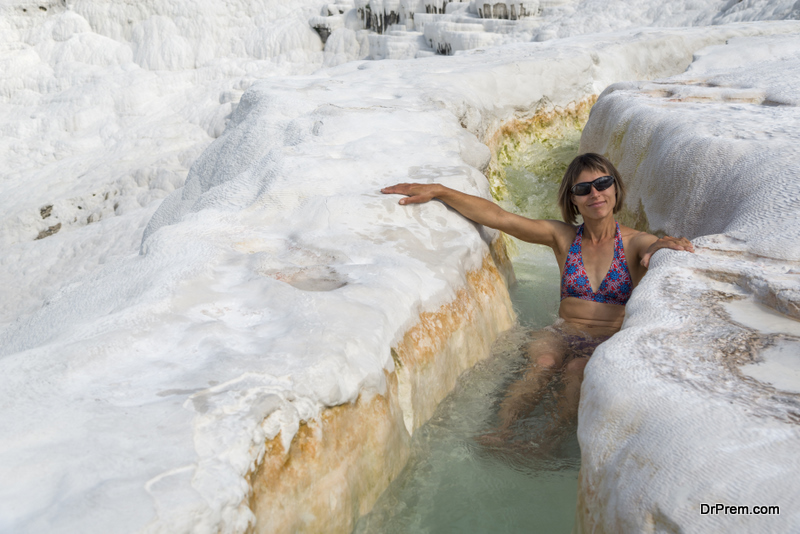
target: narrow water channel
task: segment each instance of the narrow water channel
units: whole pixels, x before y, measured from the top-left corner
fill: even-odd
[[[440,405],[430,420],[413,435],[410,459],[404,470],[382,495],[371,512],[360,519],[353,532],[357,534],[429,533],[570,533],[574,522],[580,454],[574,424],[566,428],[558,428],[554,438],[544,438],[545,430],[553,420],[554,396],[548,393],[533,414],[515,423],[512,436],[499,442],[488,443],[483,437],[498,425],[497,410],[509,384],[520,377],[529,362],[524,353],[532,332],[554,322],[557,312],[559,288],[559,269],[549,248],[516,241],[513,261],[517,282],[511,289],[511,296],[519,318],[518,325],[498,339],[489,358],[462,375],[455,389]],[[505,167],[509,198],[502,203],[505,208],[533,218],[561,218],[555,200],[559,182],[567,164],[578,152],[580,130],[566,127],[555,136],[536,142]]]

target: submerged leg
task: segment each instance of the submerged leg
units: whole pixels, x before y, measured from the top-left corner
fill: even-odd
[[[579,404],[580,390],[584,374],[584,369],[589,359],[585,357],[577,357],[568,362],[564,369],[562,377],[563,388],[563,392],[559,400],[558,406],[557,425],[562,426],[570,423],[576,420],[578,411]]]
[[[584,377],[584,370],[595,350],[599,344],[608,339],[607,335],[598,336],[574,337],[570,338],[570,352],[574,357],[568,359],[564,367],[562,378],[563,387],[557,398],[557,411],[549,430],[550,434],[555,435],[563,429],[575,423],[577,420],[582,382]]]
[[[505,398],[501,403],[498,415],[500,422],[498,429],[501,433],[508,430],[516,421],[531,413],[539,403],[545,391],[545,387],[562,365],[566,354],[566,347],[564,341],[559,335],[547,330],[543,330],[537,333],[534,340],[528,345],[527,352],[530,362],[521,379],[513,383],[508,387]]]

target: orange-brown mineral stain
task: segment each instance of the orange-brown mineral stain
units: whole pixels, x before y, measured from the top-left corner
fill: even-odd
[[[397,475],[407,460],[409,437],[403,426],[401,413],[396,404],[397,381],[395,375],[387,373],[387,391],[385,395],[361,395],[356,402],[325,409],[316,420],[302,424],[292,440],[289,450],[285,451],[279,435],[267,442],[264,459],[248,477],[252,491],[249,504],[257,519],[250,532],[350,532],[357,518],[367,512],[391,479]]]
[[[397,371],[386,374],[387,389],[383,394],[361,395],[356,402],[325,409],[316,420],[301,425],[286,452],[279,436],[267,441],[263,459],[247,479],[252,489],[249,505],[257,519],[248,531],[255,533],[298,532],[351,532],[358,517],[370,510],[380,494],[399,473],[407,461],[410,437],[404,423],[398,395]],[[508,327],[513,318],[504,276],[497,267],[495,261],[510,272],[507,256],[501,240],[497,239],[484,259],[481,269],[467,273],[467,285],[459,291],[455,299],[433,312],[421,313],[417,324],[407,331],[392,353],[403,368],[435,369],[425,364],[432,363],[457,331],[466,327],[492,331],[498,328],[472,324],[496,306],[505,307],[508,316],[501,326]]]
[[[479,309],[493,303],[500,287],[505,287],[504,281],[491,256],[486,256],[481,269],[467,273],[467,285],[458,292],[455,299],[434,312],[421,312],[418,323],[406,332],[403,338],[395,349],[402,363],[406,366],[433,360],[447,342],[452,334],[464,324],[473,323]],[[501,256],[507,258],[503,247]]]

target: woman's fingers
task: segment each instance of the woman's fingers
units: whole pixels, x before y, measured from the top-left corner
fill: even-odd
[[[401,183],[391,186],[382,188],[381,191],[384,194],[400,194],[405,195],[409,198],[403,198],[398,202],[402,205],[424,203],[430,201],[433,197],[431,184],[419,184]]]
[[[641,265],[648,269],[649,267],[650,260],[654,252],[663,248],[690,252],[694,253],[694,248],[691,242],[686,237],[677,238],[669,236],[664,236],[654,243],[642,257],[640,261]]]
[[[409,190],[414,184],[402,183],[394,185],[382,188],[381,192],[385,194],[403,194],[407,195],[410,194]]]
[[[685,237],[677,238],[666,236],[663,239],[666,247],[677,250],[682,250],[690,252],[694,252],[694,248],[691,242]]]
[[[423,203],[430,201],[432,197],[420,195],[413,195],[402,199],[398,202],[402,205],[412,204]]]

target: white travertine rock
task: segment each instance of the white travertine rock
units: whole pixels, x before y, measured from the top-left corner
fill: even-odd
[[[586,532],[674,531],[689,532],[790,532],[800,529],[800,475],[798,411],[800,402],[800,171],[798,167],[800,110],[800,35],[738,39],[700,51],[685,74],[662,80],[612,85],[597,101],[581,141],[581,150],[608,154],[629,184],[628,207],[653,230],[693,238],[697,253],[660,252],[654,256],[650,272],[629,301],[623,330],[598,349],[587,368],[581,399],[579,435],[582,457],[579,521]],[[702,515],[701,504],[734,506],[780,506],[780,515]]]
[[[671,75],[689,65],[693,51],[739,36],[797,32],[800,23],[764,23],[665,31],[633,30],[404,62],[357,62],[302,77],[326,61],[320,41],[306,21],[321,12],[323,2],[146,2],[78,2],[24,14],[21,2],[0,5],[3,51],[1,143],[4,169],[2,239],[3,318],[0,333],[0,528],[16,532],[203,531],[240,532],[252,526],[250,474],[267,456],[266,445],[286,447],[327,414],[388,391],[393,378],[406,393],[431,383],[396,372],[390,349],[425,317],[457,302],[475,273],[486,273],[493,233],[477,228],[438,203],[402,209],[377,191],[380,186],[406,180],[435,180],[488,197],[485,149],[475,148],[511,119],[526,120],[538,111],[565,109],[594,96],[611,82]],[[503,324],[502,309],[477,318],[477,342],[453,326],[453,345],[441,351],[458,356],[458,342],[480,346]],[[400,421],[413,430],[431,407],[424,394],[403,397]],[[381,457],[369,459],[371,491],[385,482]],[[343,57],[351,51],[347,24],[338,29]],[[333,478],[340,491],[363,481]],[[764,295],[777,286],[752,281]],[[304,500],[290,511],[302,520]],[[326,502],[354,514],[348,503]],[[502,303],[501,284],[490,285]]]
[[[342,8],[326,8],[323,14],[336,21],[324,23],[315,18],[313,25],[333,28],[344,24],[350,29],[376,33],[382,37],[369,37],[369,50],[357,58],[388,59],[412,59],[434,53],[450,55],[462,51],[517,42],[545,41],[601,31],[606,32],[635,27],[664,27],[701,26],[760,20],[800,19],[800,7],[795,0],[712,0],[701,2],[682,0],[663,2],[616,0],[593,1],[559,0],[399,0],[358,0],[349,13]],[[348,25],[347,20],[355,21],[356,25]]]
[[[515,20],[540,14],[541,10],[540,0],[470,0],[470,11],[482,18],[495,19],[506,19]]]

